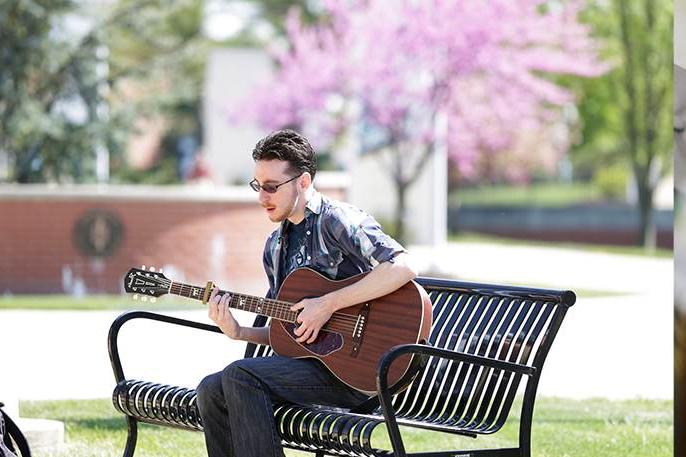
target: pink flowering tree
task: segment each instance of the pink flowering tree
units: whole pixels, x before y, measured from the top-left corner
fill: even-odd
[[[326,14],[317,26],[303,26],[296,10],[287,18],[287,48],[271,50],[278,66],[274,78],[251,95],[242,111],[270,130],[287,126],[305,129],[318,146],[325,146],[343,133],[362,132],[361,143],[365,152],[388,151],[393,158],[388,168],[396,190],[395,235],[402,239],[406,194],[437,146],[443,146],[462,176],[469,180],[489,168],[503,178],[522,179],[537,157],[537,150],[527,150],[523,157],[512,157],[523,134],[537,135],[559,119],[561,107],[573,102],[573,94],[550,79],[552,75],[568,74],[589,77],[601,74],[607,67],[597,59],[596,48],[588,27],[577,20],[582,1],[550,2],[542,0],[397,0],[326,1]],[[491,166],[499,157],[508,158],[503,168]]]

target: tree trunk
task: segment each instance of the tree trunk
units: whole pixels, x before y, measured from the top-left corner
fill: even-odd
[[[405,224],[406,200],[407,196],[408,184],[397,180],[395,180],[396,200],[396,204],[394,220],[395,231],[394,236],[398,242],[404,245],[406,241]]]
[[[638,189],[639,216],[639,243],[648,250],[654,250],[657,244],[657,233],[654,215],[654,211],[652,201],[653,200],[654,188],[648,183],[643,183],[639,182],[637,187]]]
[[[423,150],[416,151],[416,156],[411,158],[409,149],[403,151],[401,141],[393,141],[388,145],[391,152],[391,178],[395,186],[396,200],[396,204],[394,218],[394,238],[402,244],[411,241],[408,233],[406,233],[405,221],[407,202],[407,193],[410,187],[416,182],[433,154],[435,146],[434,142],[424,146]]]

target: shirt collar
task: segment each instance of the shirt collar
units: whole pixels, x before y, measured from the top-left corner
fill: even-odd
[[[322,202],[322,195],[315,189],[313,189],[313,193],[306,206],[306,214],[308,210],[316,214],[320,214],[321,210]]]
[[[305,212],[305,219],[307,219],[310,214],[320,214],[322,205],[322,194],[313,188],[312,194],[306,205]],[[290,222],[286,219],[280,224],[278,236],[279,240],[284,234],[287,226]]]

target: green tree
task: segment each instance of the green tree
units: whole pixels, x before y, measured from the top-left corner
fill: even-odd
[[[612,4],[617,18],[622,62],[615,73],[618,101],[625,134],[623,145],[630,160],[637,187],[640,218],[640,242],[645,246],[654,246],[656,239],[653,204],[653,195],[658,181],[672,166],[671,129],[673,78],[672,70],[673,66],[673,6],[670,0],[642,0],[638,1],[614,0]]]
[[[0,1],[0,138],[0,152],[9,158],[8,180],[20,183],[54,181],[95,181],[97,160],[106,160],[109,152],[115,166],[132,131],[133,120],[138,116],[156,113],[186,112],[189,103],[196,109],[199,104],[205,44],[200,36],[203,0],[184,0],[171,3],[160,0],[124,0],[102,10],[84,10],[84,5],[71,0]],[[158,86],[133,98],[126,95],[124,89],[139,86],[141,81],[154,81]]]
[[[583,142],[572,151],[572,160],[583,175],[589,175],[599,169],[624,164],[632,173],[636,184],[640,219],[640,244],[648,247],[655,246],[656,236],[654,220],[653,196],[657,183],[672,167],[671,129],[672,97],[672,60],[673,8],[669,0],[614,0],[610,2],[597,0],[589,4],[583,18],[592,25],[596,34],[605,40],[605,55],[616,64],[611,71],[600,78],[573,81],[572,84],[580,95],[579,107]]]
[[[94,162],[92,153],[103,141],[104,129],[98,109],[103,99],[97,80],[97,63],[103,61],[98,56],[99,43],[96,36],[86,36],[78,46],[71,46],[58,20],[75,7],[70,0],[24,2],[15,0],[0,3],[0,122],[0,151],[8,155],[10,164],[9,180],[20,182],[30,182],[61,178],[67,174],[78,181],[89,174]]]
[[[259,36],[258,28],[268,24],[275,35],[285,37],[287,33],[285,25],[285,19],[291,11],[296,10],[300,12],[303,22],[310,24],[320,21],[325,15],[325,10],[321,1],[303,0],[245,0],[241,3],[254,9],[254,14],[250,15],[236,37],[229,39],[226,44],[257,46],[264,44]],[[232,0],[215,0],[220,5],[229,5],[236,2]]]
[[[112,104],[117,111],[135,111],[137,118],[161,118],[166,126],[161,145],[161,156],[153,170],[131,170],[121,156],[114,156],[112,179],[116,181],[164,184],[179,181],[177,153],[177,143],[180,137],[191,135],[200,140],[200,114],[205,65],[211,44],[202,34],[203,12],[203,0],[185,0],[172,3],[166,2],[153,2],[117,24],[108,35],[107,41],[110,52],[110,78],[114,95]],[[135,8],[141,5],[140,0],[121,0],[120,7]]]

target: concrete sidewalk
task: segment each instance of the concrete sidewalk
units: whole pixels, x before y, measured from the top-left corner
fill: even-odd
[[[630,294],[589,298],[581,297],[570,311],[551,352],[539,386],[539,394],[577,398],[596,397],[619,398],[672,398],[673,344],[672,260],[532,247],[515,247],[474,243],[456,243],[439,250],[411,247],[424,271],[441,264],[441,273],[475,281],[525,284],[568,289],[622,292]],[[0,358],[5,368],[0,379],[0,395],[13,394],[20,399],[108,398],[111,394],[114,382],[107,352],[106,339],[110,324],[119,313],[106,311],[0,311]],[[221,369],[230,362],[242,356],[244,346],[221,335],[156,323],[140,321],[126,325],[120,334],[122,359],[127,377],[195,387],[204,375]],[[171,315],[208,322],[204,310],[167,313]],[[252,321],[252,315],[239,312],[239,320],[246,324]]]
[[[652,294],[658,290],[673,292],[673,259],[631,255],[624,255],[564,248],[462,242],[446,244],[441,250],[422,246],[411,246],[409,250],[417,260],[421,271],[432,271],[439,274],[446,274],[459,279],[508,284],[522,284],[542,287],[588,291],[600,291],[624,294]]]

